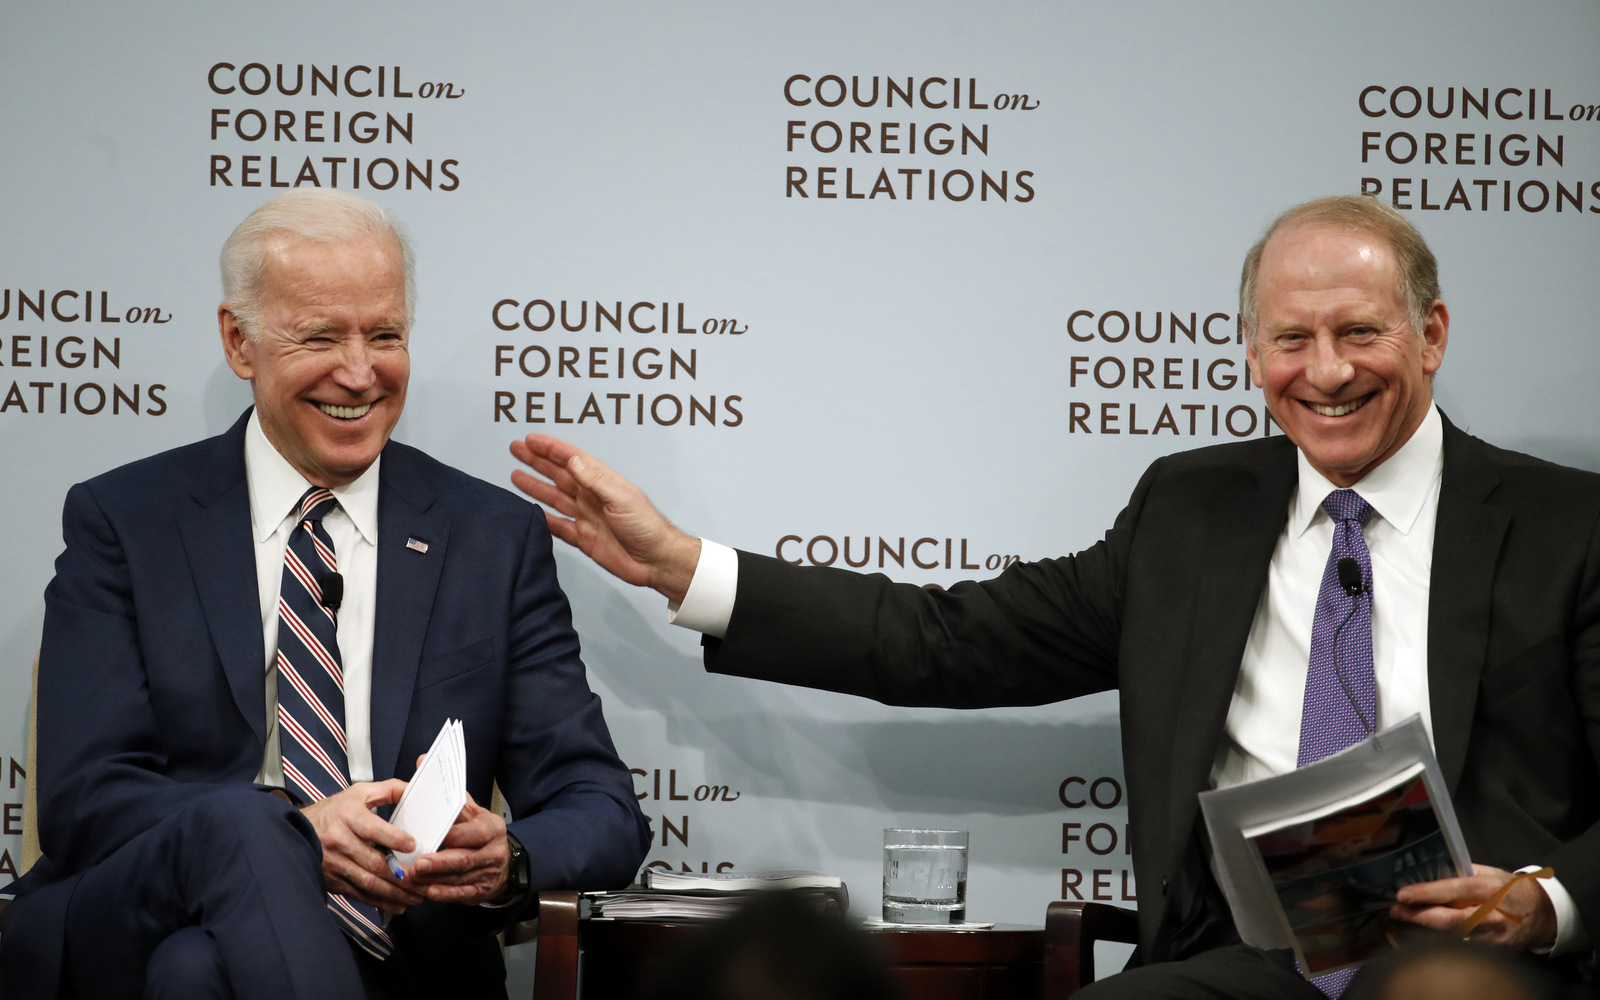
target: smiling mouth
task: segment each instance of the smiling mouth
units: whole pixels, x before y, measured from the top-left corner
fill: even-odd
[[[1369,394],[1345,404],[1331,406],[1302,401],[1317,414],[1328,417],[1338,417],[1346,415],[1359,409],[1373,398],[1373,394]]]
[[[373,404],[369,403],[357,406],[340,406],[323,403],[317,403],[318,408],[327,415],[343,420],[355,420],[369,412]]]

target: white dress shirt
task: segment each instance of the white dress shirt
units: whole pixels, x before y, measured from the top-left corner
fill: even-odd
[[[345,589],[337,620],[337,637],[345,687],[345,723],[349,777],[354,782],[371,781],[370,700],[376,593],[377,511],[380,458],[351,484],[331,490],[339,504],[322,521],[332,542]],[[277,719],[277,669],[278,607],[285,555],[299,502],[311,484],[283,458],[266,437],[253,411],[245,434],[245,459],[265,655],[267,743],[257,783],[284,788]]]
[[[1226,721],[1224,743],[1211,771],[1212,787],[1224,787],[1293,770],[1297,762],[1300,726],[1316,599],[1332,543],[1333,523],[1320,504],[1335,487],[1298,452],[1298,485],[1269,567],[1269,576],[1255,614]],[[1432,741],[1427,661],[1428,600],[1434,536],[1442,477],[1442,418],[1432,406],[1410,441],[1353,487],[1375,509],[1363,532],[1371,556],[1373,587],[1372,640],[1380,729],[1418,713]],[[726,634],[737,588],[738,558],[735,550],[703,539],[701,557],[683,602],[669,605],[669,622],[720,638]],[[1556,910],[1558,932],[1552,955],[1587,947],[1588,939],[1574,901],[1557,879],[1540,879]]]
[[[1298,484],[1269,566],[1269,575],[1253,620],[1225,725],[1225,741],[1211,772],[1213,787],[1225,787],[1295,770],[1316,600],[1332,546],[1334,523],[1320,505],[1337,487],[1313,468],[1303,453],[1297,452]],[[1442,469],[1442,420],[1432,407],[1420,427],[1400,449],[1353,487],[1375,510],[1363,531],[1372,562],[1372,642],[1379,729],[1419,713],[1431,739],[1432,733],[1426,662],[1429,584]]]

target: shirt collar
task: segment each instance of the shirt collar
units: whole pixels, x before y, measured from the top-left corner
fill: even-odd
[[[1403,535],[1409,534],[1442,473],[1442,421],[1436,406],[1431,405],[1423,421],[1407,442],[1388,459],[1372,470],[1352,487],[1372,506],[1377,515]],[[1296,536],[1303,535],[1322,512],[1321,502],[1338,488],[1313,468],[1303,452],[1297,451],[1298,486],[1289,517],[1289,528]]]
[[[272,535],[293,512],[296,505],[311,485],[271,444],[261,427],[258,412],[252,411],[245,434],[245,461],[254,536],[258,544]],[[352,483],[331,490],[357,530],[369,544],[376,544],[377,503],[381,456]]]

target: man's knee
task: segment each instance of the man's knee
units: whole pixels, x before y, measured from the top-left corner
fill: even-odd
[[[210,852],[225,852],[230,845],[258,860],[270,858],[283,863],[308,863],[320,870],[321,848],[315,831],[302,813],[286,800],[265,791],[248,786],[221,789],[196,798],[184,807],[178,820],[180,827]]]
[[[190,1000],[229,1000],[233,995],[217,945],[209,933],[196,925],[182,929],[166,937],[151,954],[147,970],[144,993],[145,1000]]]
[[[297,826],[304,822],[304,817],[293,805],[278,796],[251,786],[221,788],[197,797],[184,806],[180,813],[205,826],[214,826],[223,831],[232,826],[241,826],[250,828],[287,823]],[[314,838],[314,834],[306,823],[306,833]]]
[[[1322,994],[1296,971],[1292,955],[1285,950],[1267,951],[1236,945],[1209,950],[1184,960],[1157,963],[1130,969],[1085,987],[1077,996],[1090,1000],[1121,1000],[1125,998],[1144,1000],[1198,1000],[1225,996],[1231,1000],[1325,1000]]]

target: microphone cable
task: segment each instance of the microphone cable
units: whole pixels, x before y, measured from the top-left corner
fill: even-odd
[[[1359,564],[1354,558],[1346,556],[1337,561],[1337,574],[1340,587],[1352,599],[1352,607],[1333,633],[1331,653],[1337,681],[1368,736],[1375,734],[1375,726],[1368,721],[1360,705],[1348,686],[1339,663],[1338,654],[1338,640],[1341,632],[1359,609],[1361,595],[1367,595],[1370,603],[1371,587],[1364,582]]]

